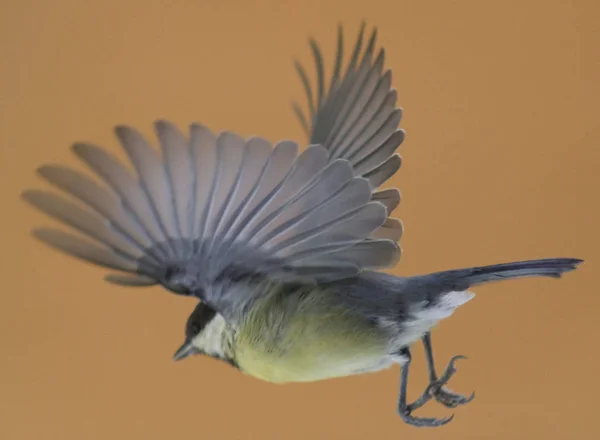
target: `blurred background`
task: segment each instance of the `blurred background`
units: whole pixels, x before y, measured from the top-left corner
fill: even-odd
[[[0,438],[8,440],[39,439],[385,439],[598,439],[598,426],[600,302],[597,286],[599,197],[600,4],[595,1],[293,1],[126,0],[80,1],[4,0],[0,6],[0,192],[3,205],[0,319]],[[245,136],[260,135],[274,141],[284,138],[306,141],[289,105],[292,99],[303,99],[303,91],[292,64],[295,57],[312,67],[307,37],[314,36],[321,44],[331,73],[337,25],[343,22],[350,47],[362,20],[377,28],[405,115],[402,124],[408,136],[401,148],[403,167],[392,182],[402,190],[403,201],[395,213],[405,222],[404,257],[393,273],[410,274],[523,259],[560,256],[584,258],[586,263],[562,280],[520,280],[477,288],[478,297],[441,324],[433,339],[439,369],[455,354],[467,354],[450,386],[458,392],[478,392],[472,404],[451,411],[432,403],[417,414],[441,416],[456,412],[455,421],[436,431],[405,426],[395,413],[399,370],[302,385],[270,385],[245,376],[219,362],[201,356],[175,365],[170,358],[182,339],[184,322],[196,302],[160,290],[120,288],[103,283],[104,272],[42,247],[27,235],[32,227],[55,224],[19,200],[23,188],[43,187],[33,171],[42,163],[58,162],[82,168],[67,148],[76,140],[95,142],[123,157],[112,134],[112,126],[126,122],[152,137],[152,121],[166,117],[182,127],[196,120],[215,130],[231,129]],[[409,391],[415,398],[426,384],[426,364],[419,344]]]

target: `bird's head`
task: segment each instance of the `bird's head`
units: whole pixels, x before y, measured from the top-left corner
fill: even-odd
[[[202,301],[200,301],[188,319],[185,328],[185,341],[175,353],[173,359],[177,361],[193,355],[203,354],[232,363],[230,356],[227,353],[224,344],[227,325],[225,319],[212,308]]]

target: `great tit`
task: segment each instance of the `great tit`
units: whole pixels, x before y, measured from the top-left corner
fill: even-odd
[[[112,283],[133,286],[161,285],[172,292],[198,298],[199,303],[187,321],[185,342],[174,356],[179,360],[194,354],[206,354],[226,362],[253,377],[274,383],[307,382],[382,370],[396,364],[402,366],[397,410],[404,421],[415,426],[441,426],[452,419],[418,418],[411,413],[432,398],[451,408],[472,400],[444,387],[455,371],[455,356],[439,377],[435,368],[430,332],[435,325],[473,297],[470,287],[490,282],[532,276],[557,277],[576,268],[581,259],[554,258],[445,271],[420,276],[398,277],[380,271],[394,266],[400,257],[401,221],[390,216],[401,200],[398,189],[379,189],[400,168],[401,159],[396,151],[405,138],[399,126],[402,110],[396,106],[397,94],[391,87],[391,71],[384,68],[384,49],[376,50],[376,29],[365,42],[363,24],[345,69],[343,65],[343,34],[339,26],[335,64],[326,86],[322,52],[314,40],[309,41],[316,65],[316,87],[312,86],[302,65],[296,64],[308,98],[307,115],[297,103],[292,106],[310,140],[300,153],[297,143],[286,139],[274,144],[259,136],[245,139],[228,130],[215,134],[202,124],[191,124],[188,137],[163,119],[154,123],[162,154],[158,154],[136,129],[119,125],[115,132],[134,168],[133,172],[104,150],[89,143],[74,143],[73,152],[98,176],[100,183],[73,169],[57,165],[41,166],[38,174],[84,206],[47,191],[24,191],[25,200],[92,240],[54,229],[34,229],[34,236],[54,248],[88,262],[122,272],[105,278]],[[419,340],[424,344],[430,381],[420,398],[409,405],[406,396],[412,345]]]

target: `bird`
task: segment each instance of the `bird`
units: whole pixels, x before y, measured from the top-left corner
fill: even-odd
[[[105,279],[110,283],[126,286],[161,286],[170,292],[199,300],[185,325],[185,341],[172,357],[178,361],[194,355],[209,355],[254,378],[271,383],[304,383],[379,371],[398,365],[400,369],[397,411],[403,422],[416,427],[440,427],[454,418],[415,417],[414,411],[433,399],[450,409],[471,402],[475,394],[461,395],[446,387],[462,356],[453,356],[440,375],[435,367],[431,333],[437,324],[473,298],[472,288],[492,282],[529,277],[561,277],[584,261],[576,258],[548,258],[487,265],[402,277],[388,273],[400,259],[403,222],[392,215],[402,199],[398,188],[381,188],[402,167],[399,149],[406,135],[400,126],[403,110],[398,105],[390,68],[385,68],[385,50],[377,47],[377,27],[366,36],[364,21],[345,64],[343,27],[339,24],[333,73],[326,79],[323,52],[314,38],[309,40],[316,71],[315,86],[301,63],[295,63],[308,102],[306,112],[296,101],[291,106],[309,140],[304,147],[289,138],[272,142],[261,136],[243,137],[228,129],[217,133],[198,122],[191,123],[187,134],[163,118],[153,122],[159,150],[136,128],[118,124],[114,131],[132,166],[126,166],[101,147],[88,142],[74,142],[72,152],[96,177],[59,164],[43,164],[36,173],[60,192],[32,189],[22,191],[23,200],[72,229],[33,228],[32,235],[48,246],[83,261],[113,270]],[[409,404],[407,394],[413,345],[419,342],[424,346],[430,380],[419,398]]]

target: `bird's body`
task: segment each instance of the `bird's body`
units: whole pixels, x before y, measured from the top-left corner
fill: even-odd
[[[452,315],[453,311],[473,298],[474,294],[466,289],[474,285],[507,279],[535,276],[557,277],[577,265],[577,260],[562,259],[558,260],[537,260],[433,273],[425,276],[399,277],[380,272],[366,271],[355,277],[316,286],[308,284],[275,282],[266,278],[247,280],[242,279],[226,287],[233,290],[263,290],[268,293],[257,296],[253,303],[241,306],[228,325],[222,317],[213,320],[195,343],[195,347],[201,352],[229,361],[245,373],[262,380],[275,383],[298,382],[309,382],[383,370],[395,364],[403,365],[407,360],[401,350],[410,347],[428,333],[442,320]]]

